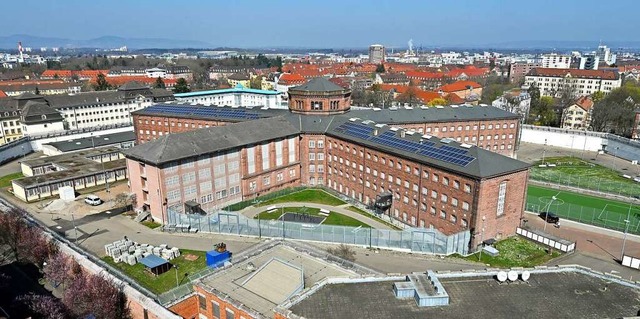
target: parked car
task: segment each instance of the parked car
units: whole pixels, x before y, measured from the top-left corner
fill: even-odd
[[[541,218],[547,222],[550,223],[558,223],[560,219],[558,216],[551,212],[543,212],[539,214],[540,218]]]
[[[90,204],[88,205],[96,206],[102,204],[103,201],[97,196],[93,195],[88,195],[85,199],[85,203]]]

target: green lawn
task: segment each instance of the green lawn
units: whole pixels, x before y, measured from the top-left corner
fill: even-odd
[[[556,213],[558,216],[603,227],[624,231],[625,225],[624,219],[630,218],[629,231],[638,233],[640,230],[640,206],[624,202],[570,192],[530,185],[529,184],[527,194],[527,210],[537,212],[547,210]],[[555,201],[547,208],[547,204],[551,199],[553,195],[559,199]]]
[[[154,229],[159,227],[163,224],[151,221],[144,221],[140,223],[152,229]]]
[[[0,177],[0,188],[10,187],[12,184],[11,182],[12,180],[24,177],[24,175],[20,172],[16,173],[15,173],[3,176],[4,177]]]
[[[156,294],[160,294],[176,287],[176,272],[173,268],[157,277],[145,270],[145,267],[139,263],[133,266],[123,263],[116,264],[111,257],[106,256],[101,259],[117,268],[140,284]],[[170,261],[171,264],[178,266],[178,277],[181,285],[189,281],[185,275],[191,275],[205,268],[206,266],[206,252],[181,249],[181,256]],[[190,254],[200,256],[196,261],[188,261],[184,259],[185,254]]]
[[[480,262],[484,264],[488,264],[492,267],[508,268],[515,267],[531,267],[544,264],[550,260],[561,255],[560,251],[554,250],[549,255],[548,247],[537,244],[522,237],[516,236],[497,242],[494,246],[499,252],[499,256],[493,257],[483,252],[480,261],[479,252],[462,258],[469,261]]]
[[[346,207],[346,209],[357,213],[367,217],[373,219],[390,227],[395,230],[401,230],[401,228],[399,228],[392,224],[384,220],[366,212],[358,208],[353,206],[348,206],[350,207]]]
[[[313,216],[320,216],[320,209],[316,208],[304,207],[287,207],[283,208],[280,208],[275,211],[270,213],[266,211],[258,214],[254,219],[270,220],[274,220],[279,218],[283,213],[301,213],[303,212]],[[356,227],[360,226],[365,227],[370,227],[369,225],[351,217],[335,212],[331,211],[328,217],[324,220],[323,225],[334,225]]]
[[[281,203],[296,202],[303,202],[321,204],[329,205],[333,206],[337,206],[345,204],[345,202],[333,196],[322,190],[314,189],[308,189],[304,190],[279,197],[264,201],[258,204],[258,206],[269,206],[275,204]]]
[[[640,195],[640,184],[628,178],[621,176],[626,175],[633,177],[639,173],[630,171],[621,173],[609,168],[588,162],[575,157],[551,157],[545,159],[544,164],[555,164],[557,167],[538,167],[543,161],[538,161],[532,166],[530,174],[531,179],[566,185],[609,193],[615,194],[619,194],[627,196]]]

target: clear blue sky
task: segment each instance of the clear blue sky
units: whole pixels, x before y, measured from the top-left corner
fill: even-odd
[[[216,46],[260,47],[264,46],[363,47],[373,43],[404,47],[411,37],[415,45],[433,46],[444,45],[479,45],[524,40],[635,41],[640,40],[640,23],[637,14],[640,10],[640,0],[605,1],[601,0],[404,0],[387,1],[383,0],[195,0],[21,0],[17,1],[2,1],[0,20],[0,36],[19,34],[77,39],[87,39],[103,36],[179,38],[204,41]]]

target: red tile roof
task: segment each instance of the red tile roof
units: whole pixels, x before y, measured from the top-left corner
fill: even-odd
[[[588,111],[593,107],[594,103],[592,99],[588,96],[584,96],[575,101],[575,105],[576,105],[586,111]]]
[[[300,75],[298,74],[294,74],[286,73],[281,75],[278,81],[279,84],[288,85],[297,84],[301,84],[306,83],[306,79]]]
[[[80,78],[86,78],[91,79],[96,78],[98,74],[102,73],[106,76],[110,70],[81,70],[77,71],[73,70],[45,70],[41,75],[42,78],[53,78],[57,77],[60,78],[70,79],[73,75],[77,75]]]
[[[541,68],[534,68],[526,75],[531,76],[554,77],[565,77],[569,75],[575,78],[591,78],[596,79],[615,80],[619,80],[619,73],[614,70],[592,70],[570,69]]]
[[[6,93],[4,93],[4,92],[0,90],[0,98],[3,97],[7,97]]]
[[[106,78],[108,83],[113,86],[120,86],[128,82],[132,81],[136,81],[151,87],[155,85],[157,78],[151,78],[144,76],[119,76],[115,77],[110,77]],[[163,81],[166,87],[173,87],[176,83],[177,79],[169,79],[165,78]],[[94,78],[90,81],[95,84],[96,78]]]
[[[403,94],[407,92],[412,87],[418,99],[420,99],[422,103],[427,104],[432,100],[438,98],[443,98],[440,94],[430,91],[425,91],[416,87],[413,87],[405,85],[380,84],[379,86],[382,91],[388,91],[395,90],[395,92],[399,94]]]
[[[458,81],[453,83],[441,86],[438,90],[444,92],[449,93],[461,91],[468,90],[470,87],[474,89],[478,88],[482,88],[482,86],[476,82],[472,81]]]

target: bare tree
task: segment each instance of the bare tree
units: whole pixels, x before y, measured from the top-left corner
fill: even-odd
[[[351,247],[344,244],[341,244],[336,247],[332,247],[327,249],[327,252],[337,257],[353,262],[356,260],[356,253]]]

